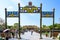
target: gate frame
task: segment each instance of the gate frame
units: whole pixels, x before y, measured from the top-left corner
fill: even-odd
[[[40,5],[40,39],[42,39],[42,2]],[[18,17],[19,29],[19,37],[21,40],[20,33],[21,33],[20,28],[21,28],[20,25],[20,3],[18,3]],[[5,8],[5,26],[7,30],[7,8]],[[54,24],[55,20],[54,22],[55,16],[54,18],[55,9],[54,7],[53,12],[53,26],[52,33],[54,29]]]

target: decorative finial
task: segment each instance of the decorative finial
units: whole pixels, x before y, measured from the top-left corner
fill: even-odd
[[[32,2],[29,2],[29,7],[31,5],[32,7]]]

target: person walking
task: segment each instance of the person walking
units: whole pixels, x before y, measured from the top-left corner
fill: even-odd
[[[33,30],[31,30],[31,36],[33,34]]]
[[[7,34],[6,36],[6,40],[9,40],[9,38]]]
[[[10,35],[8,31],[6,32],[5,33],[5,39],[8,40],[9,40],[9,35]]]
[[[13,39],[15,35],[15,34],[14,30],[12,30],[11,32],[12,34]]]
[[[15,32],[16,38],[18,38],[18,31],[16,29]]]

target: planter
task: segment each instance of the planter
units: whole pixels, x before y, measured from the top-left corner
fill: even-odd
[[[48,37],[48,34],[46,34],[46,37]]]
[[[58,36],[58,32],[53,32],[53,37],[57,37]]]

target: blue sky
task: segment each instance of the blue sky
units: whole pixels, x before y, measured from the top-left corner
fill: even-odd
[[[18,3],[20,3],[22,7],[29,4],[27,3],[30,1],[34,4],[32,5],[34,5],[38,7],[40,6],[40,3],[42,3],[42,10],[45,11],[54,11],[51,9],[55,8],[55,23],[59,23],[60,13],[60,0],[6,0],[4,1],[5,0],[0,0],[0,17],[4,19],[5,21],[5,11],[4,13],[5,10],[3,9],[7,8],[8,11],[15,11],[16,10],[17,12],[18,8]],[[33,14],[29,13],[31,14],[27,13],[29,14],[21,14],[21,23],[22,27],[24,25],[35,25],[40,26],[40,14]],[[42,22],[44,26],[45,25],[51,25],[53,20],[51,19],[53,18],[43,18]],[[8,22],[7,20],[8,25],[12,25],[17,22],[18,24],[18,18],[7,18]]]

